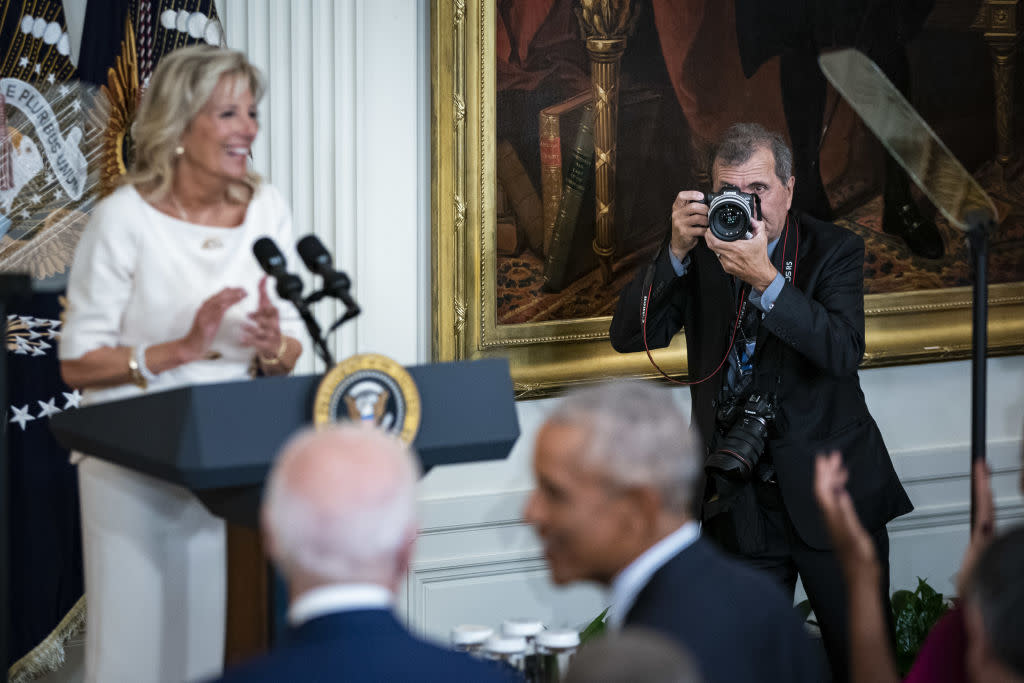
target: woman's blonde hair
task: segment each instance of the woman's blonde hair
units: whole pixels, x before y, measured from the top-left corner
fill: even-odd
[[[248,88],[255,102],[259,102],[265,90],[262,73],[239,51],[200,44],[177,49],[161,58],[141,102],[132,130],[134,153],[131,168],[120,182],[146,188],[147,194],[158,199],[164,197],[170,189],[174,174],[175,150],[187,128],[207,103],[222,78],[231,78],[233,91],[243,86]],[[250,171],[244,180],[229,188],[229,198],[245,203],[251,197],[260,181],[259,176]]]

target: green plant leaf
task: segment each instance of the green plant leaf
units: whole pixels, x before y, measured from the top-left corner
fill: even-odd
[[[905,609],[908,602],[913,596],[913,593],[908,590],[902,589],[894,592],[891,597],[891,602],[894,614],[897,614]]]
[[[922,578],[918,577],[918,585],[914,591],[902,590],[894,592],[891,598],[892,610],[896,633],[896,654],[897,666],[901,675],[906,675],[913,663],[923,642],[934,625],[949,609],[948,601]]]
[[[610,607],[605,609],[586,626],[580,633],[580,641],[581,645],[604,634],[607,627],[605,619]]]

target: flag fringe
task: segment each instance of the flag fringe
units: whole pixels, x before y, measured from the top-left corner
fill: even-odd
[[[69,639],[84,632],[86,620],[86,597],[83,595],[48,636],[40,643],[10,667],[8,677],[10,683],[28,683],[46,674],[59,670],[65,663],[65,645]]]

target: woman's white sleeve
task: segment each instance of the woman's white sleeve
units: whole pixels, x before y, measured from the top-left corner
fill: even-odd
[[[93,350],[103,347],[115,347],[119,345],[122,317],[132,293],[134,281],[138,238],[130,228],[132,220],[138,218],[126,214],[124,203],[116,195],[98,203],[76,249],[68,281],[65,317],[59,347],[59,359],[76,359]]]

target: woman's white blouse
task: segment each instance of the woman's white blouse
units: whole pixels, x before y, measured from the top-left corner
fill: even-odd
[[[76,359],[97,348],[157,344],[186,336],[201,303],[224,287],[242,287],[249,295],[228,310],[211,349],[222,354],[220,359],[196,361],[159,374],[146,391],[160,391],[184,385],[227,381],[245,378],[255,350],[241,345],[243,326],[258,305],[258,286],[263,273],[252,252],[252,244],[263,235],[272,238],[282,250],[293,273],[297,265],[289,209],[276,189],[262,183],[250,202],[242,225],[233,228],[211,227],[178,220],[151,207],[132,186],[121,187],[96,205],[75,253],[67,289],[67,304],[59,348],[60,359]],[[272,278],[266,287],[280,314],[282,333],[303,340],[303,325],[292,304],[277,297]],[[84,391],[83,403],[93,403],[142,394],[142,390],[130,383],[122,386]]]

